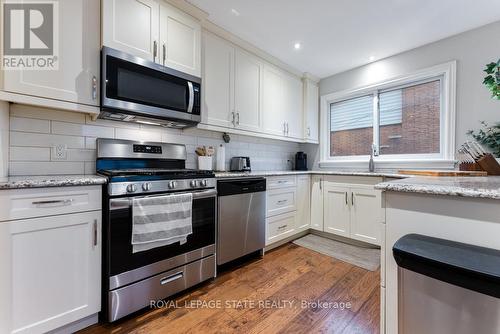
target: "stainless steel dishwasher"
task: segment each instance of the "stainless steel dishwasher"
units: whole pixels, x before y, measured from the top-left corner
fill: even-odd
[[[217,184],[218,198],[218,226],[217,249],[217,264],[221,265],[262,249],[265,247],[265,224],[266,202],[266,178],[244,178],[240,179],[219,180]]]

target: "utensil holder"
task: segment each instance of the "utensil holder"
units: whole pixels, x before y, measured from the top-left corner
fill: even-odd
[[[482,157],[478,160],[477,161],[481,168],[489,174],[487,175],[500,175],[500,165],[497,160],[493,157],[493,155],[488,153]]]
[[[201,170],[211,170],[213,169],[212,164],[212,156],[198,156],[198,169]]]
[[[470,163],[464,162],[459,164],[459,170],[462,171],[484,171],[478,163]]]

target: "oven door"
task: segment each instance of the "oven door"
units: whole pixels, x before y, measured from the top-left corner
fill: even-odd
[[[132,229],[132,201],[130,197],[124,198],[113,198],[109,200],[109,219],[106,225],[107,239],[105,262],[111,290],[171,269],[213,254],[215,253],[216,209],[216,189],[193,192],[192,221],[193,233],[187,237],[187,242],[181,245],[177,243],[140,252],[133,253],[131,241]]]
[[[102,77],[103,77],[101,106],[103,110],[112,110],[117,109],[123,113],[148,118],[155,118],[169,120],[182,120],[188,122],[197,122],[201,121],[200,112],[200,99],[201,79],[116,50],[104,47],[102,51]]]

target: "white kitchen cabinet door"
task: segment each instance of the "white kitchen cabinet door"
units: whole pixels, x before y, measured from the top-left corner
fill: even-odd
[[[58,0],[58,7],[58,66],[58,70],[21,70],[3,71],[4,80],[3,87],[5,91],[14,93],[93,106],[98,106],[98,88],[100,69],[100,0]]]
[[[285,137],[286,132],[284,102],[285,97],[284,92],[284,84],[282,72],[275,68],[270,66],[264,66],[263,85],[263,125],[262,129],[264,133]]]
[[[315,143],[319,143],[319,88],[317,84],[308,79],[304,79],[304,93],[305,99],[304,103],[305,109],[304,111],[305,115],[305,138],[307,142]]]
[[[2,271],[0,275],[2,298],[0,302],[0,310],[8,320],[0,325],[0,333],[44,333],[100,312],[101,286],[101,210],[83,213],[22,220],[0,223],[0,238],[3,247],[0,256]]]
[[[102,39],[103,45],[131,54],[150,61],[158,61],[159,57],[159,3],[154,0],[102,0]]]
[[[304,118],[303,107],[303,84],[300,78],[287,74],[284,74],[284,112],[286,117],[287,127],[286,136],[297,139],[304,139],[304,131],[303,122]]]
[[[329,182],[324,182],[324,231],[345,237],[350,237],[350,205],[349,200],[350,188],[336,185]]]
[[[235,106],[234,111],[236,114],[235,124],[237,128],[244,130],[252,131],[256,132],[260,131],[262,124],[261,101],[262,64],[257,58],[239,49],[236,49],[234,62],[235,64],[234,96]]]
[[[218,37],[208,32],[203,32],[203,73],[203,90],[202,88],[203,102],[202,123],[226,128],[233,127],[233,116],[234,102],[233,98],[234,76],[234,47],[230,44]]]
[[[311,204],[310,223],[311,229],[322,231],[324,230],[324,223],[323,200],[323,182],[321,177],[317,176],[313,176],[311,183]]]
[[[297,177],[297,211],[296,218],[297,230],[300,231],[307,230],[310,226],[310,217],[311,219],[310,210],[311,194],[310,179],[310,175],[302,175]]]
[[[382,204],[382,200],[381,191],[368,188],[357,187],[355,188],[351,188],[352,193],[351,202],[351,238],[373,244],[377,245],[381,245],[381,230],[380,225],[383,221]]]
[[[160,6],[160,56],[157,61],[163,65],[197,77],[201,77],[201,24],[196,19],[166,3],[162,2]]]

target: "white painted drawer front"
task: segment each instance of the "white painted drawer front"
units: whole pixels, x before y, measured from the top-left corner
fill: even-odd
[[[267,189],[274,189],[290,187],[295,187],[296,185],[296,177],[294,176],[287,176],[283,177],[275,177],[267,178]]]
[[[285,238],[294,233],[295,219],[296,218],[295,213],[290,213],[268,218],[266,219],[267,229],[267,245]]]
[[[22,189],[3,191],[0,192],[0,221],[40,217],[46,216],[97,210],[101,209],[102,186],[83,186],[83,187],[51,188]]]
[[[296,188],[288,188],[284,189],[276,189],[267,191],[267,212],[266,217],[269,217],[289,212],[292,212],[296,210]]]

